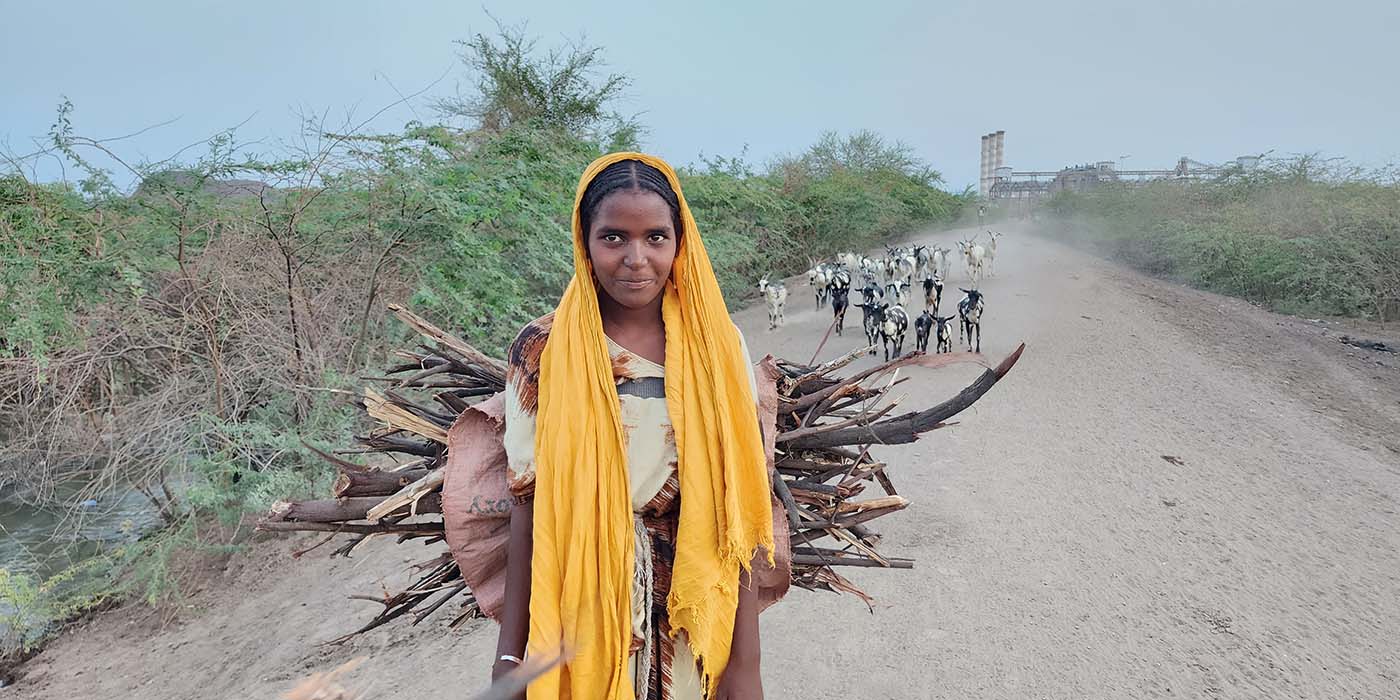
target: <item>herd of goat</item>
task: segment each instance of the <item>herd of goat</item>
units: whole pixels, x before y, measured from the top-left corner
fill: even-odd
[[[930,336],[935,340],[935,353],[952,352],[950,322],[956,317],[939,315],[944,285],[953,264],[953,250],[920,245],[911,247],[887,247],[885,257],[873,258],[853,253],[842,253],[832,262],[813,262],[807,273],[808,282],[814,289],[818,310],[830,300],[835,332],[841,336],[852,289],[858,289],[861,301],[856,304],[863,312],[862,325],[873,355],[875,346],[883,346],[886,360],[900,356],[910,321],[909,311],[910,293],[917,280],[921,284],[924,295],[924,310],[914,321],[917,351],[927,352]],[[1000,233],[988,231],[986,243],[979,243],[980,234],[957,244],[971,289],[959,288],[965,296],[957,304],[959,344],[965,342],[970,351],[980,352],[981,323],[986,297],[977,289],[981,278],[992,274]],[[766,302],[771,330],[783,324],[788,291],[782,281],[770,281],[766,274],[759,282],[758,287]]]

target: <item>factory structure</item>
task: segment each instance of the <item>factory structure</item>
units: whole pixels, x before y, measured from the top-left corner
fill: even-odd
[[[1005,164],[1005,130],[1000,130],[981,136],[981,167],[978,193],[982,199],[1003,200],[1024,200],[1044,198],[1064,190],[1085,191],[1106,183],[1136,184],[1163,179],[1196,179],[1216,177],[1232,172],[1250,171],[1258,164],[1259,156],[1242,156],[1224,165],[1214,165],[1200,162],[1184,156],[1179,159],[1175,167],[1168,169],[1122,170],[1111,160],[1075,165],[1052,171],[1016,171]]]

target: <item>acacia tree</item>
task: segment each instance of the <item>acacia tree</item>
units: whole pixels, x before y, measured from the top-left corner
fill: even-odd
[[[527,35],[524,24],[509,26],[497,21],[498,34],[494,37],[481,33],[457,42],[461,48],[460,59],[475,78],[475,94],[438,99],[435,106],[444,116],[465,118],[482,131],[497,133],[521,126],[555,130],[618,148],[634,147],[642,129],[635,118],[624,117],[610,109],[631,81],[623,74],[606,72],[601,47],[591,46],[581,40],[541,51],[536,38]]]

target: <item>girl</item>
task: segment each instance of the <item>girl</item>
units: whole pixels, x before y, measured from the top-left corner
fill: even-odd
[[[509,350],[504,435],[513,497],[505,603],[493,677],[507,673],[529,649],[545,651],[563,644],[571,655],[566,664],[530,685],[529,698],[680,700],[760,698],[758,602],[750,577],[753,565],[772,561],[773,531],[768,478],[754,400],[756,389],[744,341],[728,316],[708,257],[673,170],[662,160],[635,152],[604,155],[585,170],[577,191],[572,225],[575,274],[555,312],[527,325]]]

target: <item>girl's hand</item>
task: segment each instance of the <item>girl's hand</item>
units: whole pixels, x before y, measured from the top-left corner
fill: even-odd
[[[719,683],[714,700],[763,700],[763,695],[761,675],[757,659],[736,657],[732,656]]]

